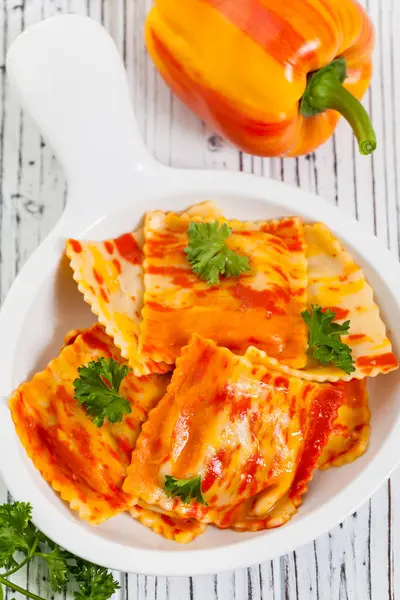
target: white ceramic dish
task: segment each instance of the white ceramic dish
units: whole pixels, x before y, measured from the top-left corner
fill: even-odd
[[[316,474],[297,516],[282,528],[257,534],[218,530],[210,527],[206,534],[188,546],[183,547],[159,537],[123,514],[96,529],[80,521],[42,479],[27,457],[16,436],[7,405],[7,396],[16,386],[58,353],[64,334],[70,329],[91,323],[94,319],[79,293],[63,256],[65,238],[70,236],[97,239],[118,235],[136,227],[146,210],[158,208],[179,210],[201,200],[212,198],[220,204],[227,216],[243,219],[256,219],[295,214],[312,221],[322,220],[334,231],[359,260],[375,290],[398,356],[400,351],[400,333],[396,326],[400,321],[400,267],[394,258],[375,238],[320,198],[276,182],[238,173],[187,171],[165,168],[148,155],[137,134],[123,67],[113,42],[102,28],[89,18],[68,15],[41,23],[20,36],[10,50],[7,63],[8,73],[24,105],[54,149],[66,172],[69,188],[67,207],[59,223],[30,259],[16,280],[4,304],[0,317],[0,392],[3,398],[0,404],[0,450],[1,472],[14,498],[32,502],[35,524],[58,543],[73,552],[96,563],[124,571],[163,575],[188,575],[216,572],[263,561],[288,552],[327,531],[353,511],[387,478],[400,459],[400,371],[371,381],[372,437],[368,452],[352,465]]]

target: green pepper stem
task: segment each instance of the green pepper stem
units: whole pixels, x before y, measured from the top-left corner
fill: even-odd
[[[346,77],[346,64],[345,59],[341,58],[333,61],[328,65],[317,71],[310,76],[307,87],[300,104],[300,112],[305,116],[312,116],[330,109],[336,110],[346,119],[352,128],[358,142],[360,153],[364,155],[372,153],[376,148],[376,135],[368,114],[360,101],[347,90],[342,84]]]

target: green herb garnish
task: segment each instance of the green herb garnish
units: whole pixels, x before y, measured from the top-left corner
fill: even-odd
[[[210,223],[199,223],[191,222],[187,232],[189,242],[184,251],[187,255],[190,264],[194,273],[210,285],[215,285],[219,283],[221,274],[227,278],[233,277],[237,277],[242,273],[250,272],[249,258],[238,254],[228,248],[225,242],[232,232],[232,230],[225,222],[219,227],[218,221]]]
[[[0,574],[0,598],[4,597],[2,585],[33,600],[46,600],[40,596],[21,587],[7,579],[35,558],[45,561],[48,567],[50,588],[55,592],[65,592],[69,583],[75,583],[75,590],[73,593],[75,600],[108,600],[120,586],[111,573],[106,569],[80,559],[66,551],[50,540],[31,523],[32,509],[30,503],[15,502],[11,504],[4,504],[0,506],[0,567],[6,570]],[[23,558],[18,563],[20,553]],[[78,590],[76,584],[79,584]]]
[[[191,479],[178,479],[168,475],[165,478],[165,482],[164,489],[169,497],[179,497],[183,502],[188,504],[193,499],[200,504],[207,505],[202,493],[201,486],[201,477],[197,476]]]
[[[83,366],[78,369],[79,378],[75,379],[73,383],[75,391],[75,397],[85,408],[88,414],[92,419],[94,424],[98,427],[102,426],[106,417],[112,423],[121,422],[124,415],[131,413],[131,406],[129,402],[119,394],[119,390],[122,381],[131,370],[128,366],[120,364],[112,358],[106,359],[102,357],[99,360],[90,362],[87,366]]]
[[[345,335],[349,333],[350,321],[345,321],[342,325],[333,322],[337,314],[330,309],[323,310],[319,305],[311,305],[311,311],[307,310],[301,313],[303,318],[309,329],[309,340],[308,342],[309,352],[313,359],[324,365],[333,364],[333,365],[349,374],[355,370],[351,348],[341,341],[341,335]]]

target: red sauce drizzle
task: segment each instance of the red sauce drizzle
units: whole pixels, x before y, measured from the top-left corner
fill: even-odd
[[[174,309],[164,305],[154,302],[148,301],[145,306],[152,310],[158,312],[172,312],[175,310]]]
[[[102,285],[104,281],[103,277],[99,274],[95,268],[93,268],[93,274],[95,279],[99,285]]]
[[[223,447],[216,455],[211,458],[206,467],[205,472],[202,479],[202,492],[204,493],[208,492],[215,482],[218,479],[222,476],[223,472],[223,467],[224,461],[226,457],[226,451]]]
[[[279,302],[286,304],[290,302],[290,298],[289,293],[281,288],[277,287],[275,289],[263,290],[255,290],[238,283],[233,290],[235,296],[241,300],[243,308],[253,309],[260,308],[265,310],[272,315],[285,315],[286,311],[278,305]]]
[[[279,273],[284,280],[285,282],[289,283],[289,278],[282,268],[278,265],[276,265],[273,267],[276,272]]]
[[[192,288],[194,284],[192,280],[191,280],[189,276],[182,274],[183,275],[178,275],[173,277],[172,279],[172,283],[177,286],[184,288]]]
[[[79,241],[72,239],[69,240],[69,241],[72,248],[74,252],[79,253],[83,252],[82,251],[82,246]]]
[[[304,250],[304,244],[301,239],[297,238],[293,238],[289,240],[286,240],[285,238],[285,242],[288,248],[291,252],[303,252]]]
[[[294,394],[291,399],[290,405],[289,408],[289,417],[292,419],[294,417],[296,410],[296,397]]]
[[[289,386],[289,380],[285,377],[281,376],[277,376],[275,380],[275,388],[280,391],[282,391],[286,394],[287,394]]]
[[[306,292],[305,288],[299,287],[301,288],[293,289],[291,291],[291,295],[294,297],[300,296],[298,297],[304,296]]]
[[[100,293],[105,302],[109,303],[109,299],[107,294],[103,287],[100,288]]]
[[[175,528],[175,524],[176,525],[173,519],[167,515],[161,514],[160,517],[162,521],[170,527]]]
[[[355,341],[360,340],[366,337],[365,334],[350,334],[347,339],[350,341]]]
[[[251,408],[251,396],[242,396],[232,405],[230,414],[230,418],[233,423],[236,420],[244,420],[249,412]]]
[[[76,401],[70,393],[69,394],[64,385],[58,385],[56,394],[57,404],[62,404],[63,409],[68,416],[72,416],[75,408],[76,408]]]
[[[392,352],[373,356],[362,356],[357,358],[356,362],[357,366],[365,368],[366,367],[372,368],[378,366],[387,367],[392,366],[394,367],[398,365],[398,363],[393,353]]]
[[[57,464],[58,472],[63,475],[76,486],[78,482],[89,483],[84,471],[90,466],[96,468],[93,459],[90,455],[86,456],[81,452],[82,444],[79,440],[79,435],[75,430],[72,434],[74,438],[78,442],[79,452],[77,453],[71,451],[66,443],[61,442],[58,438],[56,426],[46,428],[39,424],[36,424],[35,429],[37,438],[42,446],[48,453],[52,464]],[[80,492],[83,490],[76,490]]]
[[[189,269],[172,266],[165,266],[149,265],[147,269],[147,274],[166,275],[175,275],[180,276],[183,274],[188,275],[192,272]]]
[[[127,233],[115,239],[114,242],[120,255],[126,260],[131,263],[136,265],[140,265],[142,263],[143,255],[142,251],[138,246],[136,241],[132,234]]]
[[[322,308],[322,312],[327,312],[325,311],[330,310],[335,313],[335,321],[345,319],[349,314],[349,310],[338,307],[332,306],[330,307],[326,307]]]
[[[119,260],[115,258],[113,259],[113,263],[119,275],[121,272],[121,264]]]
[[[248,485],[252,487],[251,491],[249,495],[250,496],[254,495],[256,492],[255,488],[257,483],[254,479],[257,472],[258,468],[262,463],[262,457],[258,454],[252,454],[248,459],[246,463],[243,468],[242,479],[241,483],[238,489],[238,494],[240,495],[244,493]]]
[[[108,240],[107,240],[103,242],[106,249],[109,254],[112,254],[114,249],[112,242]]]
[[[232,402],[235,392],[233,387],[226,384],[217,390],[216,394],[213,399],[213,404],[218,412],[219,410],[223,410],[226,405]]]
[[[343,402],[344,398],[343,393],[331,386],[321,389],[314,399],[308,417],[308,431],[304,446],[303,452],[294,480],[290,494],[291,497],[299,497],[307,490],[307,485],[311,478],[319,458],[332,430],[337,414],[339,408]]]
[[[116,438],[115,438],[119,448],[123,454],[125,454],[126,457],[129,461],[132,451],[132,446],[126,438],[116,436]],[[126,424],[127,419],[124,419],[124,424]]]
[[[203,290],[195,290],[194,292],[195,296],[199,298],[203,298],[207,296],[207,292]]]
[[[249,237],[255,234],[257,231],[239,230],[233,230],[233,235],[238,235],[246,237]]]
[[[82,339],[89,347],[103,351],[109,357],[111,353],[110,348],[108,344],[100,340],[97,336],[90,332],[86,332],[82,334]]]

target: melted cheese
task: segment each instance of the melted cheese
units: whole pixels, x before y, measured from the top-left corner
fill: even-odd
[[[131,453],[142,425],[150,409],[154,407],[165,392],[168,377],[157,375],[138,378],[131,373],[123,380],[120,390],[122,395],[131,402],[132,412],[119,423],[112,424],[107,421],[100,429],[94,426],[74,397],[73,381],[78,377],[78,368],[100,357],[111,357],[120,362],[125,362],[100,324],[95,326],[82,333],[75,332],[67,337],[67,344],[56,359],[51,362],[43,372],[36,374],[32,380],[21,385],[12,395],[9,402],[17,433],[28,455],[42,475],[81,518],[96,525],[132,506],[132,498],[121,489],[131,457]]]
[[[159,362],[174,363],[182,348],[188,341],[192,333],[198,333],[242,355],[251,343],[288,365],[300,368],[306,364],[307,331],[300,313],[307,307],[306,296],[307,270],[302,221],[293,218],[270,222],[246,223],[235,221],[227,222],[234,232],[226,241],[231,250],[250,258],[251,272],[238,278],[222,279],[219,284],[211,287],[192,272],[183,249],[187,246],[188,217],[157,211],[147,214],[145,222],[145,277],[145,295],[139,347],[142,355]]]
[[[343,402],[343,393],[330,384],[320,384],[293,377],[288,377],[238,356],[195,334],[179,359],[166,395],[150,414],[138,440],[123,488],[135,498],[173,513],[180,518],[195,518],[204,523],[213,523],[223,528],[237,524],[237,528],[255,529],[266,526],[275,506],[281,511],[270,523],[281,521],[294,511],[290,508],[305,491],[337,415],[338,408]],[[170,498],[163,488],[166,474],[183,480],[201,475],[203,494],[208,506],[193,501],[188,505],[178,498]],[[290,497],[284,508],[277,505],[288,493]]]
[[[180,519],[172,514],[167,514],[153,510],[143,502],[139,502],[130,509],[131,516],[147,527],[151,529],[156,533],[168,539],[182,544],[186,544],[205,532],[207,525],[201,523],[193,519]]]

